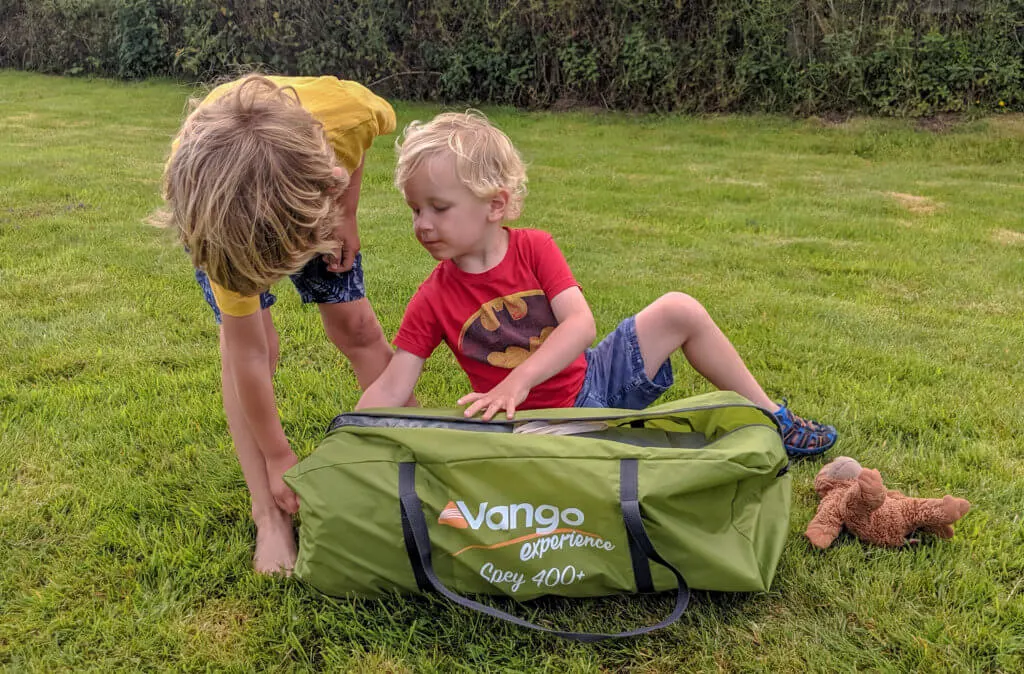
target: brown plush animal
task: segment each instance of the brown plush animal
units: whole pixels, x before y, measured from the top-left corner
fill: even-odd
[[[817,513],[808,526],[805,534],[814,546],[824,550],[835,540],[844,525],[853,535],[866,542],[895,548],[918,540],[908,540],[906,536],[919,529],[946,539],[953,536],[952,524],[968,512],[970,505],[968,501],[948,495],[940,499],[910,498],[897,491],[886,489],[877,470],[863,469],[857,461],[849,457],[838,457],[821,468],[815,480],[815,490],[821,499]]]

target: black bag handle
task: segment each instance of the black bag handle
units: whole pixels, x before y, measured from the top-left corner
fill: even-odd
[[[647,558],[669,569],[677,578],[677,595],[674,608],[669,616],[654,625],[613,634],[564,631],[546,628],[506,612],[467,598],[447,588],[433,570],[431,558],[431,545],[421,502],[415,490],[415,462],[399,463],[399,493],[406,546],[420,590],[433,589],[456,604],[520,626],[583,642],[593,642],[606,639],[637,636],[671,625],[681,617],[689,604],[690,592],[683,575],[656,552],[644,528],[638,502],[638,468],[636,459],[622,459],[620,463],[620,499],[624,521],[630,540],[630,550],[635,574],[641,565],[638,561],[638,554],[642,553]],[[647,569],[647,584],[651,583]],[[638,589],[641,581],[638,577]]]

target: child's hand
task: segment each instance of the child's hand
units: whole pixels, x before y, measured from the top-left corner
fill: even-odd
[[[278,507],[290,514],[298,513],[299,501],[297,495],[287,486],[283,480],[284,473],[299,461],[293,452],[289,452],[286,456],[277,460],[270,460],[266,462],[269,485],[271,492]]]
[[[487,393],[474,392],[464,396],[457,401],[459,405],[471,403],[464,413],[466,417],[471,417],[481,410],[485,410],[482,419],[489,422],[497,412],[503,409],[506,411],[506,418],[510,420],[514,418],[516,406],[523,402],[531,389],[519,387],[515,382],[509,382],[511,375]]]
[[[328,271],[337,273],[349,271],[353,265],[361,244],[355,219],[353,218],[342,217],[340,224],[334,229],[334,237],[339,243],[339,248],[335,253],[324,255],[323,259],[327,264]]]
[[[341,267],[344,257],[344,246],[340,244],[334,252],[322,255],[322,259],[327,266],[327,270],[331,272],[338,272],[342,271]]]

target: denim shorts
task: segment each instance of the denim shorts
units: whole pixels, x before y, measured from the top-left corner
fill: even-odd
[[[303,303],[329,304],[355,301],[365,297],[365,287],[361,261],[362,255],[357,253],[353,266],[349,271],[338,273],[328,271],[326,262],[318,255],[298,272],[290,277]],[[213,294],[209,279],[205,272],[195,269],[195,277],[202,290],[206,301],[213,311],[216,322],[221,324],[221,315]],[[277,297],[268,290],[260,294],[260,309],[266,309],[275,304]]]
[[[645,409],[673,384],[673,375],[670,361],[666,360],[660,367],[653,380],[647,377],[636,333],[635,315],[624,320],[595,347],[586,351],[587,369],[584,383],[575,403],[575,407],[597,407],[631,409]]]

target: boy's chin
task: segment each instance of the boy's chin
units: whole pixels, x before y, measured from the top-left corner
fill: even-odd
[[[451,258],[451,256],[446,253],[445,250],[438,246],[428,246],[424,245],[423,247],[429,255],[437,261],[443,261]]]

